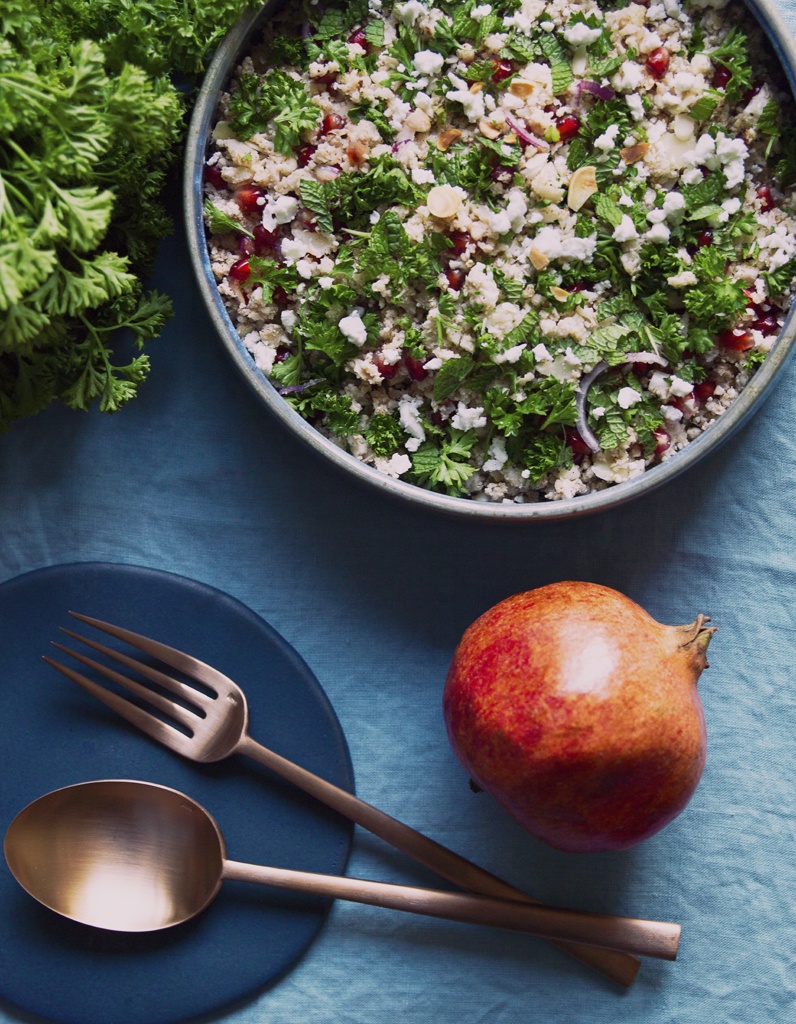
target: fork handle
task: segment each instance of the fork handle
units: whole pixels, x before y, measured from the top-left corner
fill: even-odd
[[[535,904],[539,901],[437,842],[352,794],[317,776],[262,745],[247,735],[239,743],[237,751],[260,763],[299,788],[448,880],[466,890],[477,894]],[[578,960],[625,986],[629,986],[640,968],[640,960],[631,954],[570,942],[551,940],[557,946]]]

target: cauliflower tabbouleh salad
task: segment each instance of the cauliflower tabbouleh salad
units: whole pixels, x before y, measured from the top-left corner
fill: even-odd
[[[610,0],[353,0],[349,3],[304,1],[277,14],[224,93],[205,172],[205,208],[214,274],[232,320],[254,362],[301,415],[359,460],[418,486],[483,501],[520,503],[574,497],[632,478],[681,449],[723,413],[762,362],[782,326],[796,273],[796,142],[783,112],[794,100],[772,73],[777,58],[744,11],[715,0],[649,0],[649,6]],[[588,420],[577,416],[577,385],[589,375]]]

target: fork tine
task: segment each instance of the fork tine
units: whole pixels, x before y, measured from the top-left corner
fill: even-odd
[[[93,682],[80,673],[43,654],[43,660],[51,666],[59,671],[91,695],[117,713],[126,720],[156,741],[167,744],[173,749],[189,757],[191,756],[191,739],[170,724],[159,719],[139,708],[126,699]]]
[[[199,690],[127,655],[63,627],[59,627],[60,631],[100,653],[113,659],[148,678],[153,682],[187,702],[200,708],[210,700],[216,698],[208,698]],[[93,662],[91,667],[98,667],[100,671],[104,670],[102,665]],[[120,681],[126,677],[120,677],[115,680],[122,685],[126,684]],[[73,651],[67,649],[67,653],[77,656]]]
[[[98,672],[188,728],[192,729],[199,715],[155,691],[83,654],[56,642],[51,642],[54,647],[92,669]],[[140,666],[132,659],[125,658],[125,662],[133,669],[140,669],[157,683],[163,674],[146,666]]]
[[[96,618],[90,617],[74,611],[69,611],[70,615],[87,624],[125,642],[141,651],[157,658],[166,664],[212,688],[215,681],[227,680],[226,676],[206,663],[174,648],[134,632]]]

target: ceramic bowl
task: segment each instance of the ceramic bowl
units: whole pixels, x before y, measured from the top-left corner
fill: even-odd
[[[190,258],[202,298],[220,341],[252,390],[275,418],[318,455],[356,481],[422,509],[465,518],[487,521],[547,521],[564,520],[617,507],[655,490],[684,473],[731,437],[761,407],[793,351],[796,324],[792,307],[782,331],[767,358],[729,409],[709,428],[672,457],[635,478],[599,491],[570,499],[523,504],[486,502],[440,494],[386,475],[354,458],[312,427],[284,399],[254,364],[224,307],[211,269],[203,217],[202,177],[220,97],[240,59],[247,54],[266,20],[278,10],[283,0],[271,0],[258,11],[243,18],[225,37],[210,63],[192,114],[186,145],[183,194]],[[746,0],[746,7],[764,29],[781,61],[790,89],[796,94],[796,43],[771,0]]]

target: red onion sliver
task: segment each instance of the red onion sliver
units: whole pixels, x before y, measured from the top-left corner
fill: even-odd
[[[541,150],[548,150],[549,146],[542,140],[530,133],[528,129],[522,126],[517,122],[506,116],[506,124],[517,134],[519,138],[527,144],[531,145]]]
[[[614,90],[595,81],[591,80],[580,80],[577,84],[577,88],[580,93],[586,92],[598,99],[606,101],[614,98],[616,94]]]

